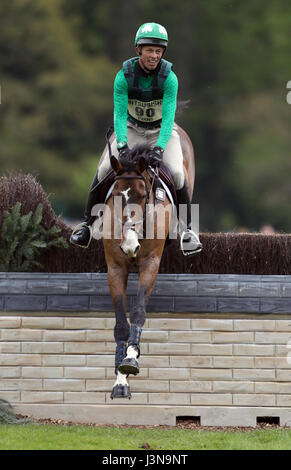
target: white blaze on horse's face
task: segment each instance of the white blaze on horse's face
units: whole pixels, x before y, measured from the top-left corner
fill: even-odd
[[[145,178],[142,174],[148,166],[144,157],[140,157],[131,169],[127,169],[123,171],[122,165],[112,156],[112,168],[118,174],[115,178],[115,185],[112,194],[115,196],[122,196],[122,218],[117,218],[122,229],[120,248],[123,253],[129,258],[135,258],[141,246],[139,242],[139,235],[143,236],[143,223],[145,208],[147,197],[147,191]]]
[[[121,195],[123,195],[127,204],[127,201],[128,203],[129,197],[128,193],[131,188],[129,187],[130,188],[125,189],[127,190],[121,191]]]
[[[122,242],[120,247],[122,251],[126,254],[128,258],[135,258],[140,248],[140,244],[138,238],[137,225],[143,222],[143,216],[142,209],[139,205],[135,204],[127,204],[124,208],[123,215],[125,219],[124,225]]]
[[[137,232],[133,229],[130,229],[126,230],[125,228],[124,235],[124,240],[122,244],[121,243],[121,248],[125,255],[129,258],[135,258],[140,248],[140,245],[138,240],[138,236]]]

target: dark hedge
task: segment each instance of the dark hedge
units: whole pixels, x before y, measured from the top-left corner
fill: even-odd
[[[201,253],[191,257],[185,257],[181,254],[178,241],[174,240],[165,248],[160,267],[160,273],[234,274],[279,275],[291,274],[291,235],[285,234],[266,235],[254,233],[201,233],[200,237],[204,248]],[[61,235],[69,241],[70,234],[72,229],[65,223],[61,216],[56,216],[48,198],[42,187],[32,175],[16,172],[0,178],[0,227],[2,223],[4,210],[10,210],[18,200],[22,203],[22,215],[34,209],[40,201],[43,205],[43,224],[47,229],[56,224],[61,230]],[[41,255],[39,260],[44,266],[44,272],[107,272],[102,242],[93,239],[89,248],[84,249],[70,245],[68,249],[52,248]]]

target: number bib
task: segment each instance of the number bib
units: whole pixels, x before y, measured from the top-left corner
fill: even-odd
[[[146,123],[153,123],[162,119],[162,99],[159,99],[145,102],[134,99],[128,99],[128,112],[131,117],[138,121]]]

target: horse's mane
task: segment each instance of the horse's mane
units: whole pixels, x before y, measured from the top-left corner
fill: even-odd
[[[133,171],[135,168],[136,163],[140,157],[144,157],[148,162],[149,160],[149,155],[151,151],[151,148],[147,145],[142,144],[144,145],[137,145],[123,153],[119,158],[119,160],[122,165],[124,170],[129,171]]]

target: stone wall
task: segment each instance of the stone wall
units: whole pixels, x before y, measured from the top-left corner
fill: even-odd
[[[271,276],[267,279],[236,276],[209,278],[209,276],[174,278],[170,287],[167,279],[158,278],[152,302],[159,297],[166,298],[167,289],[171,289],[172,312],[149,312],[142,335],[140,364],[141,370],[139,376],[129,378],[132,400],[111,400],[110,395],[114,380],[114,359],[115,345],[113,337],[114,317],[110,303],[106,309],[96,309],[96,288],[104,300],[106,292],[91,274],[85,279],[58,278],[48,275],[46,279],[13,274],[14,278],[4,275],[0,281],[2,308],[0,316],[0,397],[10,401],[18,413],[43,418],[55,418],[84,423],[150,425],[175,425],[177,416],[199,417],[202,426],[256,426],[257,417],[268,416],[279,417],[281,425],[291,426],[291,331],[291,303],[287,302],[290,291],[290,280],[280,276]],[[68,297],[64,307],[54,311],[48,307],[54,296]],[[78,308],[82,302],[73,302],[74,297],[88,296],[87,309]],[[175,311],[176,298],[184,299],[185,312]],[[128,295],[133,295],[137,280],[133,276]],[[45,297],[45,302],[39,302],[39,310],[35,297]],[[268,305],[268,314],[262,312],[262,305]],[[90,300],[91,294],[95,298],[94,310]],[[205,308],[212,305],[216,303],[214,311]],[[18,295],[17,310],[13,303]],[[257,312],[252,311],[256,300]],[[199,311],[197,305],[206,306]],[[162,300],[155,305],[163,306]],[[244,303],[239,300],[249,299]]]

